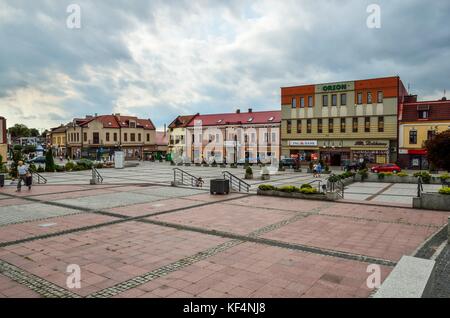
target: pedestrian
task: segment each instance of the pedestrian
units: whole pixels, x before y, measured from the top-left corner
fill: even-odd
[[[29,185],[26,178],[31,176],[29,169],[23,162],[24,161],[19,161],[17,171],[18,169],[18,181],[17,188],[16,192],[21,192],[22,180],[26,186],[28,183],[29,190],[31,190],[31,182]]]
[[[316,178],[317,176],[317,166],[319,165],[315,164],[313,166],[313,177]]]
[[[318,176],[320,179],[322,168],[322,166],[320,162],[317,164],[316,170],[317,174],[317,178]]]

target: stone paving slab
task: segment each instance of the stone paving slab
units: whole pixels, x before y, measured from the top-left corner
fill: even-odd
[[[366,273],[367,265],[359,262],[334,258],[251,243],[245,243],[234,247],[200,262],[140,286],[133,294],[139,297],[169,297],[232,298],[249,297],[253,298],[290,297],[366,297],[372,292],[366,285],[368,274]],[[392,268],[381,266],[382,281],[389,273]],[[130,297],[129,293],[119,296]]]
[[[133,193],[136,193],[149,195],[166,197],[170,198],[190,196],[201,194],[205,194],[205,190],[200,190],[186,188],[161,186],[159,187],[155,187],[141,188],[133,191]]]
[[[70,290],[80,295],[84,296],[111,286],[117,283],[147,272],[184,257],[225,242],[223,238],[167,228],[154,225],[135,222],[128,222],[107,227],[36,241],[21,244],[0,249],[0,258],[5,261],[43,278],[61,287],[66,288],[66,269],[69,264],[78,264],[81,268],[81,289]]]
[[[8,197],[5,199],[0,200],[0,207],[7,207],[13,205],[17,206],[18,205],[27,204],[31,203],[30,202],[23,199],[17,198],[12,198]]]
[[[50,194],[46,194],[42,195],[34,196],[34,198],[42,201],[52,201],[64,199],[73,199],[87,197],[97,196],[103,194],[112,194],[117,192],[117,190],[113,189],[99,189],[96,188],[92,189],[80,191],[75,191],[58,193]]]
[[[10,278],[0,274],[0,298],[42,298],[39,294],[20,284],[16,282]]]
[[[11,186],[2,188],[0,191],[7,194],[11,194],[19,197],[23,196],[24,197],[31,195],[45,194],[50,193],[55,193],[69,191],[74,191],[86,189],[84,187],[80,186],[73,185],[69,185],[65,184],[66,185],[37,185],[33,186],[31,190],[29,190],[25,187],[23,187],[21,192],[16,192],[16,187]]]
[[[48,218],[44,220],[15,224],[6,225],[0,228],[0,242],[10,242],[27,238],[49,234],[64,231],[66,230],[79,228],[92,225],[99,224],[115,220],[115,218],[103,215],[89,214],[82,213],[84,214],[78,214],[61,217]]]
[[[80,211],[72,209],[65,208],[54,206],[47,205],[39,203],[33,203],[31,204],[27,204],[6,206],[0,207],[0,226],[8,224],[28,221],[47,218],[66,215],[75,214],[79,213]]]
[[[237,193],[231,193],[227,195],[212,195],[211,196],[209,192],[207,193],[196,194],[186,197],[184,197],[184,199],[189,200],[201,202],[219,202],[224,200],[235,199],[247,196],[247,194]]]
[[[310,216],[263,235],[263,237],[287,242],[306,245],[376,257],[393,261],[398,261],[402,255],[410,255],[424,240],[437,231],[437,229],[428,227],[391,223],[382,223],[331,217],[319,215]]]

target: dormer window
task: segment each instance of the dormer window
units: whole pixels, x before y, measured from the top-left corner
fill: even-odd
[[[220,119],[216,122],[220,124],[221,122],[222,124],[222,121],[224,120]]]
[[[132,121],[129,122],[129,127],[132,128],[136,128],[136,122]]]
[[[267,120],[269,121],[273,121],[274,119],[274,117],[271,117]]]
[[[253,117],[250,117],[248,120],[248,122],[252,122],[253,121]]]
[[[107,124],[110,126],[113,124],[110,122]]]

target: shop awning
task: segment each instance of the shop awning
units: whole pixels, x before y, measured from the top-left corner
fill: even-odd
[[[408,149],[408,154],[413,155],[425,155],[427,154],[427,150],[425,149],[410,149],[409,151]]]

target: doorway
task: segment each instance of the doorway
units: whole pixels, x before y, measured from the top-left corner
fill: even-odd
[[[340,166],[341,164],[341,154],[339,153],[335,153],[331,154],[330,162],[331,166]]]

